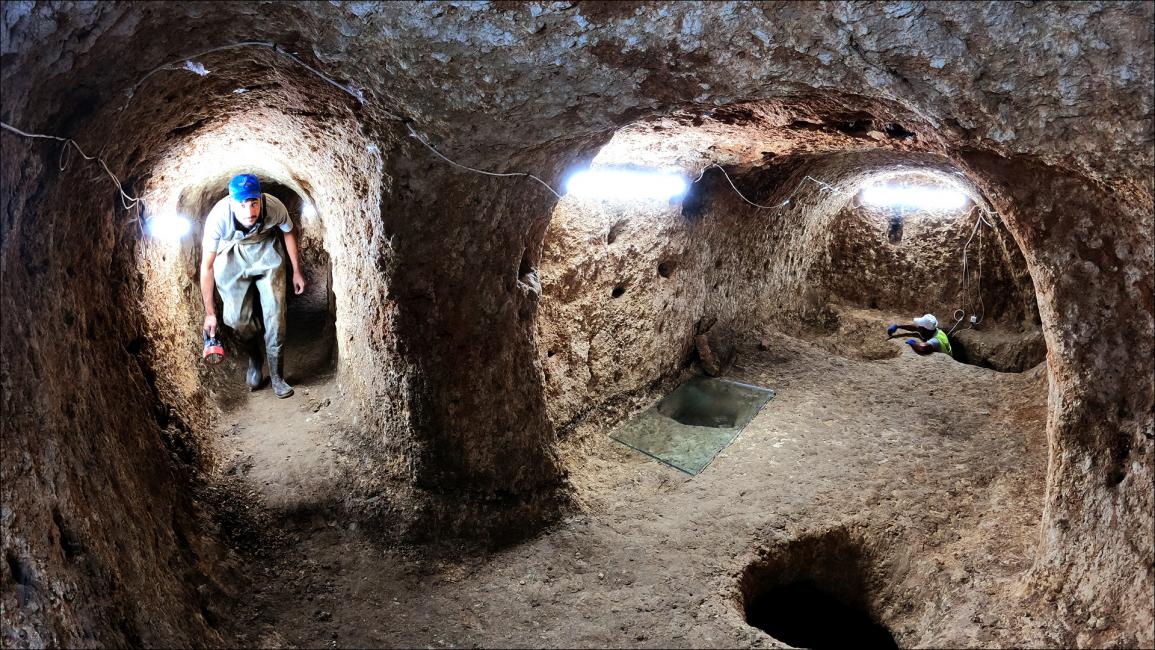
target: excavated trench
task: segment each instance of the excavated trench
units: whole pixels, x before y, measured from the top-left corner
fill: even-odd
[[[694,3],[227,5],[116,2],[79,5],[8,3],[3,7],[2,294],[3,479],[0,635],[6,647],[61,645],[236,646],[735,646],[839,643],[809,634],[853,618],[884,628],[878,639],[904,646],[1141,646],[1153,643],[1152,417],[1152,53],[1150,5],[831,6]],[[287,401],[244,390],[235,340],[226,365],[200,364],[200,224],[233,173],[256,172],[293,215],[309,290],[289,301],[288,373],[299,393]],[[700,373],[773,389],[776,395],[702,473],[689,478],[616,444],[606,434]],[[671,170],[690,182],[687,194],[668,200],[611,200],[560,192],[569,174],[583,167]],[[901,211],[864,200],[872,184],[950,184],[968,197],[961,208]],[[960,353],[919,357],[884,329],[930,311],[951,331]],[[149,226],[174,216],[192,221],[184,238],[155,238]],[[72,138],[91,159],[31,133]]]

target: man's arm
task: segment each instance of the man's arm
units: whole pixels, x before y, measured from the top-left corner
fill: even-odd
[[[900,336],[905,336],[905,334],[899,332],[898,330],[902,330],[906,332],[919,332],[919,328],[913,324],[892,324],[888,329],[888,339]]]
[[[213,249],[205,249],[202,254],[200,274],[200,279],[202,298],[205,309],[204,331],[211,337],[215,337],[218,323],[215,311],[214,295],[215,283],[215,277],[213,265],[217,252]]]
[[[918,355],[925,356],[932,354],[937,351],[937,346],[931,343],[923,342],[912,338],[910,338],[905,341]]]
[[[291,262],[293,277],[294,294],[300,294],[304,292],[306,285],[304,277],[300,270],[298,259],[298,254],[297,239],[295,230],[283,233],[286,250]]]

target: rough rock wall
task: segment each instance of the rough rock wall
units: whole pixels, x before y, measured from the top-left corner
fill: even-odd
[[[183,55],[164,34],[181,33],[210,47],[263,36],[297,49],[366,91],[370,115],[386,106],[406,108],[409,115],[480,160],[499,161],[543,143],[616,128],[646,114],[664,114],[674,107],[717,107],[743,100],[827,89],[863,97],[893,99],[922,116],[940,132],[920,134],[931,140],[974,143],[1005,154],[1024,153],[1107,177],[1141,174],[1152,163],[1145,117],[1150,110],[1150,7],[1143,3],[950,4],[686,3],[599,2],[504,5],[430,3],[332,4],[222,3],[53,5],[24,2],[5,5],[6,52],[18,55],[3,73],[11,97],[28,97],[7,107],[12,121],[50,120],[81,91],[88,103],[68,109],[76,122],[92,107],[120,94],[153,66]],[[65,56],[29,45],[47,39],[67,43]],[[133,66],[111,65],[132,51]],[[76,77],[92,80],[77,88]],[[1093,115],[1096,129],[1084,128]]]
[[[697,324],[702,319],[713,254],[709,235],[713,222],[686,223],[679,205],[660,202],[622,206],[608,202],[563,199],[554,214],[544,244],[541,305],[537,323],[538,360],[542,367],[546,401],[552,425],[561,429],[614,395],[635,391],[677,371],[688,362]]]
[[[394,329],[401,355],[412,370],[405,385],[405,407],[412,426],[405,458],[409,462],[418,506],[410,516],[420,537],[469,532],[500,539],[516,537],[523,523],[551,520],[558,514],[560,470],[556,462],[553,432],[548,423],[533,338],[541,287],[538,272],[542,235],[550,213],[552,194],[534,182],[483,178],[473,175],[440,175],[441,164],[422,157],[411,142],[396,159],[395,175],[405,178],[396,194],[387,198],[382,211],[397,260],[392,270],[389,299],[395,314]],[[549,183],[589,145],[567,143],[550,151],[552,173],[542,173]]]
[[[966,157],[970,167],[983,178],[991,196],[1023,250],[1035,284],[1047,346],[1051,387],[1048,426],[1050,457],[1041,545],[1034,572],[1049,605],[1058,609],[1079,646],[1152,645],[1155,614],[1150,606],[1155,580],[1155,464],[1155,391],[1152,362],[1155,351],[1155,261],[1153,257],[1153,204],[1150,188],[1126,184],[1106,186],[1023,159],[1008,160],[971,152]]]
[[[96,175],[55,172],[56,147],[46,143],[5,142],[2,168],[5,200],[0,261],[3,285],[0,301],[6,335],[0,338],[3,426],[0,536],[3,555],[0,640],[5,647],[116,645],[168,646],[218,644],[222,641],[201,609],[230,589],[227,567],[212,539],[217,531],[189,501],[189,466],[196,461],[195,422],[181,421],[160,398],[141,335],[146,327],[140,311],[122,306],[137,304],[143,280],[133,269],[131,253],[138,246],[137,235],[109,201],[90,202],[92,195],[109,199],[107,181]]]
[[[838,299],[858,306],[903,311],[913,315],[934,312],[945,325],[952,324],[951,314],[957,309],[984,316],[985,325],[1016,330],[1038,327],[1037,309],[1025,262],[1013,241],[995,216],[995,230],[981,225],[976,229],[977,216],[973,206],[950,212],[907,211],[903,217],[898,241],[890,240],[890,224],[895,215],[888,209],[854,204],[842,209],[830,223],[834,241],[826,253],[825,286]],[[967,248],[967,274],[963,278],[963,247]],[[1016,261],[1019,268],[1007,268]]]

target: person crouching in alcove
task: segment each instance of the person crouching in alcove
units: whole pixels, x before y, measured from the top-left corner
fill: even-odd
[[[215,204],[206,219],[202,244],[201,287],[205,311],[204,332],[215,338],[218,326],[213,294],[215,285],[222,297],[224,324],[234,329],[250,356],[245,381],[251,390],[257,390],[263,383],[262,367],[263,357],[267,353],[270,381],[276,397],[287,398],[293,394],[293,388],[284,380],[283,349],[286,332],[286,292],[284,250],[291,262],[293,287],[296,294],[303,294],[306,284],[298,262],[297,236],[287,209],[278,198],[262,193],[258,178],[251,174],[241,174],[232,178],[229,184],[229,195]],[[263,324],[254,315],[254,286],[259,298]]]

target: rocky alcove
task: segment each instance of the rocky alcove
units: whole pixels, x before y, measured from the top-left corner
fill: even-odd
[[[1152,5],[1145,3],[320,3],[7,3],[0,24],[2,359],[0,634],[6,646],[759,646],[773,641],[746,617],[751,598],[805,583],[863,609],[904,646],[1149,646],[1154,642],[1153,399]],[[257,173],[297,221],[309,291],[290,302],[290,400],[241,389],[240,366],[200,363],[199,233],[205,213],[238,171]],[[702,473],[690,478],[611,441],[609,432],[702,373],[773,389],[776,395]],[[576,192],[568,184],[579,171],[654,174],[685,189],[655,198]],[[963,354],[918,357],[884,328],[934,312]],[[866,201],[871,186],[949,186],[966,196],[960,208],[911,210]],[[840,576],[815,569],[857,556]],[[186,217],[187,235],[158,236]]]

